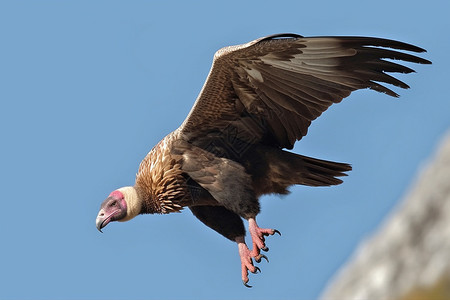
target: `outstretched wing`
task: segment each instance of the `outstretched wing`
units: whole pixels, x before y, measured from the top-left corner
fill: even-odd
[[[398,97],[396,93],[382,84],[386,83],[402,88],[408,88],[407,84],[387,74],[388,72],[410,73],[415,71],[390,60],[397,60],[430,65],[430,61],[397,50],[417,52],[426,52],[421,48],[393,40],[365,37],[304,37],[293,34],[282,34],[262,38],[242,45],[226,47],[216,52],[210,73],[200,94],[191,111],[179,130],[190,141],[203,148],[208,147],[208,139],[213,140],[218,138],[233,139],[233,143],[242,143],[248,145],[259,143],[285,148],[292,148],[295,142],[307,134],[307,130],[312,121],[321,115],[331,104],[339,102],[353,91],[367,88],[393,96]]]

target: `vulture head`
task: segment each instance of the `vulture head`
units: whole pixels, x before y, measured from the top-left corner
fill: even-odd
[[[112,192],[103,202],[100,207],[100,210],[97,216],[96,221],[96,226],[99,231],[103,228],[109,223],[113,221],[127,221],[133,218],[140,213],[141,207],[140,200],[136,191],[135,187],[124,187],[119,189]]]

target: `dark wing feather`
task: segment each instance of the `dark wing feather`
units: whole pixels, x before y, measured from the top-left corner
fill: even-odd
[[[242,220],[240,216],[222,206],[191,206],[190,209],[195,216],[206,225],[224,236],[234,242],[237,237],[245,235],[245,228]]]
[[[331,105],[339,102],[353,91],[367,88],[396,97],[399,95],[382,84],[388,84],[407,89],[409,85],[385,73],[389,72],[412,73],[412,69],[386,59],[426,64],[430,61],[400,51],[425,52],[425,50],[409,44],[386,39],[363,37],[303,37],[292,34],[282,34],[259,39],[246,44],[223,48],[216,53],[210,73],[200,94],[189,115],[180,128],[180,132],[190,141],[201,140],[197,145],[204,148],[209,137],[229,136],[231,131],[235,133],[240,142],[251,144],[261,143],[281,147],[292,148],[295,142],[305,136],[311,121],[317,118]]]

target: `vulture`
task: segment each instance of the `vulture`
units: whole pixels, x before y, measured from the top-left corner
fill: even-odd
[[[306,135],[310,124],[334,103],[338,103],[356,90],[368,88],[394,97],[399,97],[387,84],[406,89],[410,86],[387,73],[410,73],[415,71],[397,62],[428,64],[432,62],[407,52],[421,53],[427,51],[414,45],[382,38],[349,36],[304,37],[296,34],[277,34],[254,40],[245,44],[225,47],[215,53],[211,69],[204,85],[189,114],[179,128],[169,134],[152,149],[141,162],[133,186],[122,187],[114,191],[103,201],[96,219],[96,226],[99,231],[112,221],[128,221],[141,214],[166,214],[180,211],[186,207],[203,223],[237,244],[241,266],[241,274],[244,285],[249,287],[248,272],[255,273],[261,270],[253,264],[267,258],[261,251],[268,251],[264,237],[280,233],[277,229],[260,228],[256,221],[256,217],[260,211],[259,197],[266,194],[289,194],[288,188],[293,185],[328,186],[342,184],[341,178],[352,168],[349,164],[329,161],[305,156],[290,152],[296,142]],[[251,243],[250,249],[245,242],[246,231],[243,220],[247,220]]]

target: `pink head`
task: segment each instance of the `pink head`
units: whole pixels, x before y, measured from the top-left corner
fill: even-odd
[[[100,210],[96,219],[96,227],[101,233],[103,228],[109,223],[113,221],[118,221],[125,218],[127,215],[127,205],[124,194],[119,190],[115,190],[105,199],[101,205]]]

